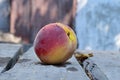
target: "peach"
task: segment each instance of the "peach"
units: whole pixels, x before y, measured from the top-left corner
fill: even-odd
[[[46,64],[58,64],[66,62],[73,54],[73,53],[77,46],[77,39],[75,34],[73,30],[68,26],[61,23],[52,23],[50,24],[49,24],[41,28],[39,32],[38,32],[36,37],[34,41],[34,50],[36,54],[41,61]]]

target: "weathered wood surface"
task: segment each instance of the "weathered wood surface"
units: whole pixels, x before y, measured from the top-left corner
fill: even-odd
[[[7,44],[3,43],[0,43],[0,73],[6,65],[10,59],[12,56],[13,58],[13,55],[23,46],[20,44],[9,44],[5,43]],[[1,80],[1,79],[0,78],[0,80]]]
[[[96,63],[94,63],[91,59],[87,59],[81,64],[83,65],[83,69],[84,69],[86,73],[89,77],[91,80],[109,80],[102,70],[98,67]]]
[[[14,44],[4,43],[0,43],[0,57],[12,57],[15,53],[16,52],[18,51],[21,46],[22,48],[22,45],[20,44]]]
[[[98,64],[94,63],[91,59],[88,58],[93,57],[93,54],[92,53],[88,53],[86,54],[79,51],[75,51],[75,55],[78,61],[84,70],[86,74],[87,74],[90,79],[91,80],[108,80],[107,76],[105,75],[97,65]]]
[[[102,76],[100,76],[102,77],[96,80],[107,80],[108,77],[108,80],[119,80],[120,78],[120,61],[119,63],[120,59],[120,52],[116,52],[104,51],[81,51],[81,53],[93,53],[94,56],[89,59],[85,60],[83,64],[85,65],[83,66],[87,65],[86,69],[92,69],[91,66],[92,68],[93,66],[93,70],[90,71],[94,72],[92,74],[92,76],[96,76],[97,74],[97,77],[100,77],[99,72],[102,73],[103,72]],[[99,70],[97,73],[98,68]],[[97,69],[96,67],[97,64]],[[104,77],[103,75],[104,73]],[[88,63],[90,64],[87,64]]]
[[[81,67],[74,57],[73,57],[64,64],[62,65],[45,65],[40,62],[35,54],[33,50],[33,48],[32,48],[27,52],[25,53],[14,67],[10,70],[4,73],[0,74],[0,80],[2,79],[3,80],[9,79],[10,80],[89,80],[89,79],[82,68]]]
[[[94,57],[91,58],[101,69],[106,75],[107,76],[109,80],[120,80],[120,61],[119,63],[120,59],[120,52],[94,52]]]
[[[120,63],[119,65],[120,57],[120,52],[116,52],[98,51],[80,51],[80,53],[85,53],[83,54],[89,53],[93,53],[93,57],[90,57],[90,58],[83,61],[83,63],[82,67],[80,66],[74,57],[73,57],[64,64],[62,65],[45,65],[41,63],[35,54],[32,47],[28,52],[24,53],[24,54],[20,59],[16,65],[11,69],[8,71],[4,73],[0,73],[0,80],[5,80],[9,78],[9,80],[45,80],[91,80],[119,80],[120,78],[120,73],[119,75],[120,69]],[[18,51],[21,46],[21,45],[4,44],[0,44],[0,71],[4,68],[11,56],[12,57],[14,54],[14,53]],[[90,79],[86,76],[88,75],[89,75]],[[85,72],[89,74],[86,75]],[[92,79],[91,77],[92,75]]]

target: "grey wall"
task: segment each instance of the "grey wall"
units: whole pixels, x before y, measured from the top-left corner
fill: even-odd
[[[10,1],[8,0],[0,0],[0,31],[9,31],[9,23],[10,25],[9,21],[10,22],[9,20],[10,8]]]
[[[79,48],[81,49],[104,50],[119,50],[120,46],[120,0],[77,0],[79,1],[77,13],[76,20],[76,24],[75,22],[77,34],[79,43]]]

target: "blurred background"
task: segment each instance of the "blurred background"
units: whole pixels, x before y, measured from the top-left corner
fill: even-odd
[[[77,35],[79,44],[79,49],[90,50],[112,50],[119,51],[120,49],[120,5],[120,0],[0,0],[0,42],[3,43],[7,43],[5,42],[12,43],[19,43],[32,44],[37,33],[41,27],[49,23],[56,22],[60,22],[70,26],[72,28],[73,28]]]
[[[0,27],[1,33],[2,38],[1,39],[5,41],[18,43],[20,42],[28,44],[30,43],[32,44],[37,33],[41,28],[47,24],[55,22],[60,22],[70,26],[74,29],[73,23],[75,18],[76,9],[76,5],[77,1],[75,0],[0,0],[0,10],[1,8],[0,15]],[[7,32],[7,35],[4,35],[6,34]],[[4,31],[4,34],[2,34],[3,33]]]
[[[120,4],[120,0],[78,0],[77,14],[75,20],[76,18],[76,24],[75,22],[76,29],[79,39],[79,44],[80,42],[79,48],[83,49],[96,50],[118,50],[116,51],[120,50]]]

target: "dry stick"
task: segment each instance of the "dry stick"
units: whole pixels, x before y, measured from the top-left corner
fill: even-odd
[[[99,67],[90,59],[88,58],[93,56],[93,54],[91,53],[85,54],[78,51],[74,53],[76,54],[75,55],[80,64],[85,71],[85,72],[91,80],[108,80],[107,76],[103,73]]]

